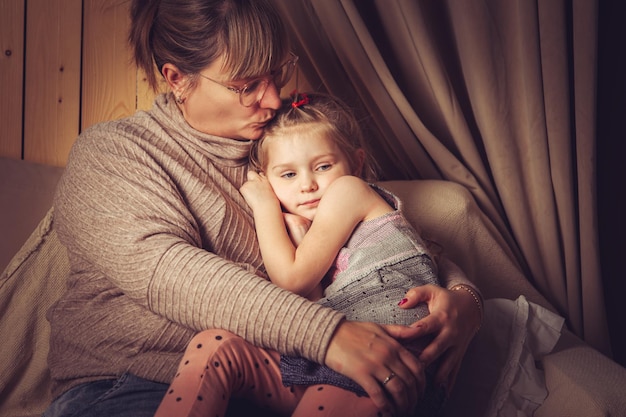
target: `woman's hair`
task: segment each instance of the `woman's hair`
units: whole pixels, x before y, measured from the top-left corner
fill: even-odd
[[[287,35],[281,17],[269,0],[132,0],[131,9],[131,29],[129,35],[129,41],[134,53],[134,59],[137,66],[144,70],[148,78],[149,85],[156,91],[158,87],[157,79],[154,69],[155,65],[160,73],[165,63],[174,64],[182,73],[193,76],[223,55],[225,68],[233,79],[245,79],[267,73],[281,64],[289,49]]]
[[[317,134],[326,135],[331,138],[347,158],[354,175],[358,176],[368,181],[375,181],[376,175],[374,164],[371,160],[366,148],[363,134],[358,121],[348,106],[336,97],[319,93],[309,93],[307,94],[299,94],[295,97],[284,99],[281,107],[277,112],[273,120],[266,126],[263,136],[258,140],[253,142],[250,155],[250,164],[253,169],[260,172],[265,170],[267,166],[267,156],[263,146],[266,140],[275,136],[287,134],[296,131],[313,131]],[[362,166],[358,154],[361,149],[365,152],[365,159]]]

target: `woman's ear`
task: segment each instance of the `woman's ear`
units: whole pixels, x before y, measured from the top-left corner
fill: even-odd
[[[189,77],[184,74],[174,65],[170,63],[165,63],[162,68],[162,74],[168,86],[175,96],[177,101],[185,99],[184,95],[188,87]]]

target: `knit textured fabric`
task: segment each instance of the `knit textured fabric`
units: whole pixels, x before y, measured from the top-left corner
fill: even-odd
[[[324,360],[330,338],[344,315],[279,288],[262,278],[263,268],[251,211],[238,190],[246,179],[248,154],[251,142],[218,137],[199,132],[186,123],[171,94],[159,96],[150,112],[140,112],[128,118],[100,124],[84,131],[75,143],[55,198],[55,225],[60,241],[67,249],[71,265],[66,292],[48,312],[51,329],[49,361],[55,396],[80,383],[118,377],[127,371],[146,379],[166,383],[171,382],[188,342],[197,331],[210,328],[222,328],[241,336],[252,344],[320,362]]]

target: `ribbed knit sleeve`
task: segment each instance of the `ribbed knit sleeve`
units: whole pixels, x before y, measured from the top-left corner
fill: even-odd
[[[74,146],[55,198],[55,224],[62,243],[67,247],[72,267],[67,293],[49,312],[52,328],[50,364],[53,377],[58,381],[57,393],[76,383],[106,375],[116,375],[129,370],[142,377],[169,382],[187,343],[196,331],[209,328],[221,328],[234,332],[256,345],[323,362],[330,339],[342,315],[277,287],[261,277],[263,268],[250,211],[237,189],[245,179],[248,143],[202,135],[190,128],[165,97],[161,97],[153,111],[122,120],[99,125],[83,133]]]
[[[460,267],[445,256],[439,256],[439,274],[443,287],[450,289],[459,285],[465,285],[474,289],[476,293],[482,296],[480,291],[475,284],[470,281]]]

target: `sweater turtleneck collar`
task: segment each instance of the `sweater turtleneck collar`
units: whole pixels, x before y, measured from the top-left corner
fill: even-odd
[[[151,112],[163,127],[168,131],[170,135],[178,140],[186,142],[219,164],[233,167],[245,165],[248,163],[249,154],[252,143],[250,140],[239,140],[221,137],[201,132],[193,128],[185,119],[181,111],[175,102],[172,92],[161,94],[156,98]]]

